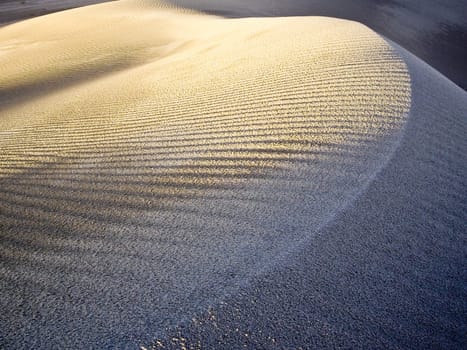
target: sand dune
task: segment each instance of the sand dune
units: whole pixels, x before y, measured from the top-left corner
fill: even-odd
[[[176,5],[226,17],[247,17],[322,16],[346,19],[362,23],[416,55],[439,71],[467,91],[467,71],[464,66],[467,59],[467,47],[465,43],[467,35],[466,9],[464,1],[423,0],[294,0],[182,0],[166,0]],[[101,3],[113,0],[3,0],[0,4],[0,26],[23,19],[75,7],[96,3]]]
[[[467,101],[465,92],[415,57],[398,48],[411,76],[411,106],[401,141],[393,155],[362,194],[324,227],[295,254],[282,261],[279,267],[264,274],[223,302],[174,329],[165,337],[151,343],[148,349],[177,349],[184,348],[239,348],[239,344],[247,349],[382,349],[426,349],[430,348],[463,349],[467,341],[465,329],[467,308],[465,287],[467,279],[465,267],[466,245],[465,225],[466,221],[467,153],[466,130]]]
[[[0,4],[0,26],[9,24],[18,21],[69,9],[99,3],[105,2],[105,0],[2,0]],[[109,1],[113,0],[106,0]]]
[[[464,66],[467,61],[467,45],[465,44],[467,36],[467,11],[465,1],[459,0],[446,1],[442,0],[292,0],[285,1],[279,0],[168,0],[178,5],[227,17],[298,16],[323,16],[340,18],[357,21],[366,25],[380,34],[397,43],[441,72],[465,90],[467,90],[467,71]]]
[[[256,291],[267,280],[276,285],[284,267],[297,262],[305,246],[315,250],[310,264],[325,260],[327,251],[315,246],[325,238],[348,240],[345,228],[329,229],[344,222],[349,211],[374,192],[393,197],[404,188],[417,199],[430,192],[424,204],[435,209],[433,234],[449,231],[451,236],[439,237],[438,245],[460,243],[459,227],[466,214],[452,209],[463,202],[465,191],[465,128],[466,94],[440,75],[360,23],[323,17],[223,19],[148,0],[124,0],[52,14],[0,28],[0,189],[1,319],[0,345],[9,348],[123,348],[148,344],[221,302]],[[416,177],[419,148],[430,154],[426,161],[444,165],[444,173],[433,172],[434,179],[450,179],[450,184],[442,184],[440,195],[420,185]],[[350,226],[371,243],[374,235],[385,238],[389,232],[375,223],[379,218],[366,216],[376,207],[354,212]],[[202,331],[187,329],[194,343],[206,331],[208,341],[217,337],[209,321]],[[382,214],[399,216],[392,202],[378,204]],[[449,153],[447,164],[424,148],[427,142],[439,152]],[[307,346],[305,337],[291,341],[284,332],[284,346]],[[311,268],[303,263],[304,273],[293,280],[298,290]],[[380,183],[394,165],[402,175]],[[446,195],[445,214],[436,210],[441,195]],[[262,296],[265,314],[270,313],[271,297]],[[349,247],[339,246],[336,267]],[[415,215],[402,223],[426,221],[422,216]],[[229,348],[239,343],[233,338],[224,338]],[[348,265],[344,268],[360,272],[365,267]],[[239,302],[247,320],[250,308]],[[230,321],[223,326],[227,333],[234,332]],[[297,321],[296,330],[310,325]],[[432,103],[441,94],[442,105]],[[423,238],[414,235],[414,247]],[[459,259],[448,265],[458,269]]]

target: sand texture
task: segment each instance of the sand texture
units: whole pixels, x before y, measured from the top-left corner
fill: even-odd
[[[253,17],[314,16],[322,16],[352,20],[368,26],[378,33],[400,45],[426,62],[465,90],[467,90],[467,70],[464,65],[467,60],[467,8],[464,0],[318,0],[166,0],[176,5],[230,18]],[[20,20],[70,8],[113,0],[1,0],[0,5],[0,26]]]
[[[184,348],[311,348],[426,347],[461,348],[465,342],[466,286],[465,260],[466,254],[467,94],[438,72],[360,23],[340,19],[311,17],[225,19],[150,0],[121,0],[47,15],[0,28],[0,308],[0,348],[30,349],[87,348]]]
[[[169,0],[175,4],[228,17],[297,16],[322,16],[342,18],[357,21],[366,25],[380,34],[397,43],[441,72],[465,90],[467,90],[467,3],[463,0],[323,0],[175,0]]]
[[[0,26],[26,19],[44,15],[51,13],[93,4],[105,2],[106,0],[3,0],[0,3]]]

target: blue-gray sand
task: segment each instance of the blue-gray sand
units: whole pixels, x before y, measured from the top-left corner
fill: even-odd
[[[466,345],[467,274],[466,264],[467,180],[467,93],[418,57],[359,22],[320,16],[254,18],[226,18],[209,14],[157,0],[120,0],[63,11],[0,27],[0,349],[241,349],[428,348],[463,349]],[[245,2],[239,1],[238,9],[262,9]]]

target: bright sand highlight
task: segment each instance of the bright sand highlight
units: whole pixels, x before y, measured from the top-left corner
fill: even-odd
[[[353,22],[319,17],[228,20],[175,9],[152,1],[120,1],[62,12],[0,28],[0,242],[3,316],[16,314],[7,321],[13,340],[32,333],[28,345],[40,347],[46,344],[77,346],[126,344],[153,339],[162,328],[179,323],[268,268],[306,241],[365,189],[397,147],[411,103],[410,79],[404,61],[386,41],[366,27]]]

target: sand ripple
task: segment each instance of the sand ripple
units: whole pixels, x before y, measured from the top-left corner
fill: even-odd
[[[123,1],[63,12],[0,28],[0,243],[3,307],[9,309],[10,341],[20,340],[39,348],[54,344],[79,346],[121,344],[151,339],[157,332],[186,318],[266,268],[312,236],[327,221],[362,192],[397,147],[410,105],[410,80],[403,60],[381,37],[358,23],[319,17],[227,20],[177,10],[146,1]]]

